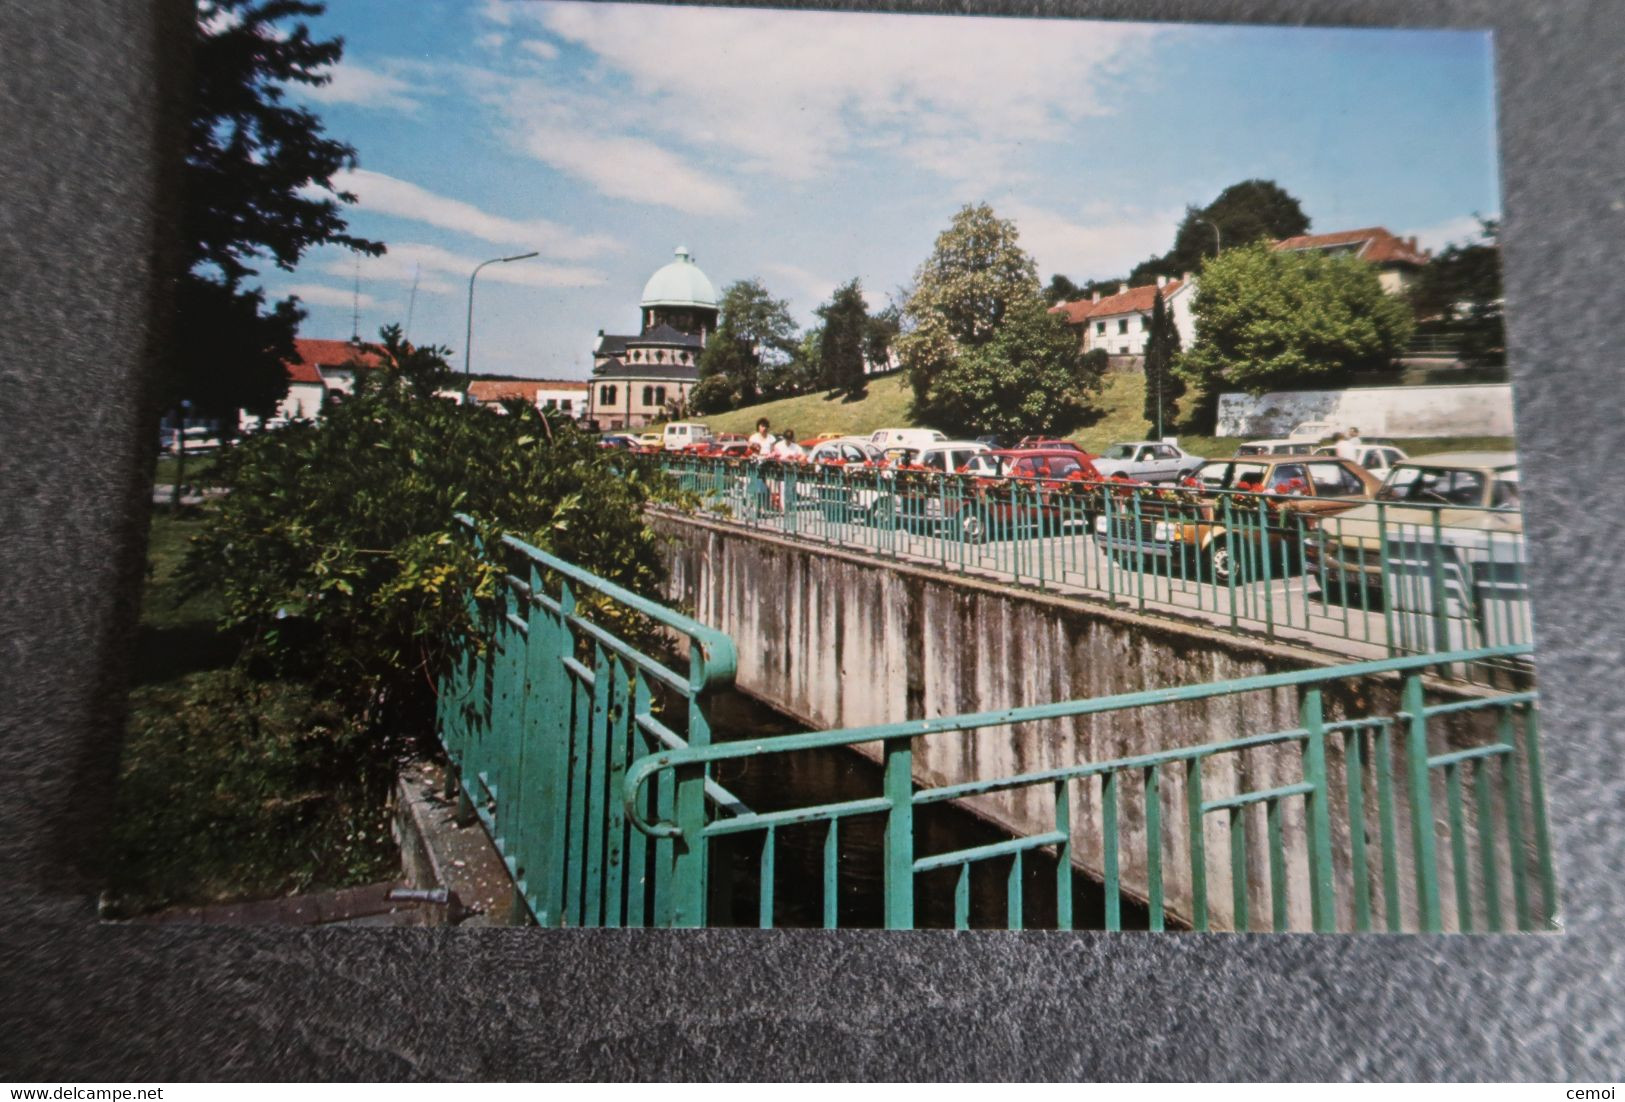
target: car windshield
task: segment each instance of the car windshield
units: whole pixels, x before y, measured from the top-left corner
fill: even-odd
[[[1479,506],[1485,504],[1485,475],[1481,471],[1444,468],[1425,468],[1402,466],[1394,469],[1378,495],[1379,500],[1401,501],[1468,506]]]
[[[1103,458],[1115,460],[1128,460],[1133,458],[1135,450],[1134,446],[1129,444],[1115,444],[1106,449]]]
[[[1237,455],[1256,455],[1265,454],[1268,450],[1267,446],[1254,444],[1244,444],[1238,448]]]
[[[1196,476],[1206,489],[1222,489],[1231,466],[1228,462],[1209,462],[1199,469]]]

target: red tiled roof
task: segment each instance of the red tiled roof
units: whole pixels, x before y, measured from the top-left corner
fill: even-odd
[[[1154,283],[1128,289],[1116,295],[1104,297],[1098,302],[1087,299],[1063,303],[1051,308],[1049,312],[1053,314],[1062,314],[1068,324],[1080,324],[1088,318],[1130,313],[1147,314],[1153,310],[1155,297],[1159,287]],[[1166,302],[1183,284],[1182,280],[1171,280],[1160,289]]]
[[[376,367],[381,361],[377,353],[359,347],[351,342],[339,340],[296,338],[295,343],[298,359],[287,363],[290,381],[295,383],[324,384],[321,368],[333,369],[353,363],[358,363],[365,367]]]
[[[1341,246],[1358,245],[1354,255],[1371,263],[1399,263],[1421,265],[1429,261],[1430,253],[1417,247],[1414,238],[1404,239],[1397,237],[1382,227],[1368,227],[1360,229],[1327,234],[1297,236],[1278,241],[1272,247],[1277,250],[1294,251],[1337,248]]]
[[[565,391],[586,393],[588,386],[587,381],[565,380],[473,380],[469,386],[470,396],[476,401],[484,403],[500,401],[504,399],[517,398],[534,403],[539,391]]]

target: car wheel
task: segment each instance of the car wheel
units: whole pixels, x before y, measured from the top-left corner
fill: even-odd
[[[1237,565],[1226,540],[1219,539],[1213,541],[1208,547],[1205,558],[1206,570],[1209,579],[1217,584],[1227,585],[1240,580],[1237,576]]]
[[[956,529],[959,537],[963,542],[975,544],[983,542],[987,534],[985,522],[981,517],[970,511],[961,511],[957,518]]]

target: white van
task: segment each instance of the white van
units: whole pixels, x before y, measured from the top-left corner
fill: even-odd
[[[712,435],[708,425],[703,423],[679,422],[665,425],[661,444],[664,450],[681,450],[689,445],[710,440]]]
[[[975,456],[992,450],[986,444],[972,441],[955,441],[936,444],[921,449],[915,461],[919,465],[943,473],[956,473]]]
[[[871,435],[868,442],[883,451],[893,448],[904,447],[918,449],[937,443],[947,442],[946,434],[936,430],[909,428],[876,429]]]

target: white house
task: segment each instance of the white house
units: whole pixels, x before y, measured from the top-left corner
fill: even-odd
[[[1160,275],[1155,283],[1131,288],[1123,283],[1116,294],[1103,297],[1097,290],[1090,299],[1063,303],[1051,308],[1050,313],[1064,316],[1067,323],[1081,328],[1083,351],[1103,349],[1112,357],[1141,356],[1149,336],[1155,297],[1160,290],[1166,307],[1170,311],[1183,348],[1190,349],[1195,337],[1195,324],[1191,307],[1196,280],[1187,272],[1183,278],[1172,280]]]
[[[1416,237],[1398,238],[1381,226],[1326,234],[1296,236],[1278,241],[1272,247],[1280,251],[1319,251],[1329,255],[1352,254],[1376,267],[1380,285],[1388,294],[1399,294],[1412,284],[1420,271],[1431,260],[1431,253],[1418,247]]]
[[[469,385],[469,396],[474,402],[484,405],[497,405],[506,400],[519,399],[527,402],[539,410],[560,413],[572,419],[581,419],[586,415],[589,393],[588,381],[554,380],[473,380]],[[441,392],[448,397],[460,397],[461,391]]]
[[[296,358],[287,363],[289,390],[269,420],[275,422],[303,419],[318,419],[330,394],[349,394],[353,388],[355,367],[373,367],[379,362],[377,354],[350,341],[325,339],[295,338]],[[261,419],[240,410],[239,429],[244,432],[261,426]]]

